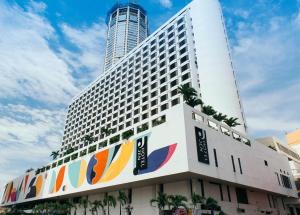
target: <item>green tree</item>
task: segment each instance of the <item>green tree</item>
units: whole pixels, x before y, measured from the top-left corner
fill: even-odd
[[[97,215],[98,215],[98,210],[99,208],[103,208],[103,204],[101,200],[96,200],[92,202],[90,202],[91,208],[90,210],[93,215],[94,213],[95,211]]]
[[[169,206],[168,195],[162,192],[158,192],[158,194],[156,198],[154,199],[152,199],[151,198],[150,203],[152,206],[154,202],[155,204],[156,202],[157,208],[158,206],[160,213],[168,204]]]
[[[94,142],[94,137],[90,134],[86,135],[84,137],[84,143],[86,144],[90,144]]]
[[[227,119],[227,115],[221,113],[217,113],[213,115],[213,118],[220,122],[221,122]]]
[[[122,133],[122,137],[123,139],[128,140],[130,137],[134,135],[134,130],[132,129],[129,130]]]
[[[84,208],[84,215],[86,215],[87,208],[89,203],[87,196],[86,198],[80,198],[79,201],[79,205]]]
[[[50,158],[51,156],[53,160],[56,160],[59,155],[59,150],[57,151],[52,151],[50,155]]]
[[[241,125],[241,124],[237,122],[238,118],[231,117],[224,120],[224,121],[227,125],[231,127],[235,127],[239,125]]]
[[[178,92],[183,95],[183,98],[186,104],[192,107],[194,107],[198,105],[203,105],[203,101],[199,98],[197,96],[197,91],[193,88],[187,85],[182,85],[178,87]]]
[[[126,205],[128,201],[128,198],[124,191],[119,191],[117,199],[119,201],[120,205],[120,215],[121,215],[122,207]]]
[[[194,107],[198,105],[201,105],[201,108],[203,106],[203,102],[200,98],[194,97],[192,97],[188,100],[186,100],[186,104],[192,107]]]
[[[192,205],[195,210],[197,206],[199,204],[203,204],[205,200],[205,197],[199,195],[194,192],[193,192],[191,200],[192,200]]]
[[[218,204],[218,202],[214,199],[210,197],[206,199],[206,201],[205,205],[207,209],[211,211],[211,215],[214,215],[214,211],[220,211],[221,209],[221,208]]]
[[[183,95],[183,97],[184,101],[188,101],[190,98],[198,96],[197,95],[197,91],[193,88],[187,85],[182,85],[178,87],[178,92]]]
[[[69,147],[65,153],[65,155],[67,155],[72,153],[76,150],[72,147]]]
[[[188,208],[186,204],[187,202],[187,198],[185,196],[179,195],[169,195],[168,198],[169,203],[172,208],[173,212],[174,211],[181,207],[185,208],[187,210]]]
[[[104,128],[106,127],[104,127],[100,129],[101,134],[105,134],[103,135],[108,136],[112,133],[112,129],[108,127]]]
[[[206,114],[207,115],[211,116],[216,114],[217,113],[212,106],[208,105],[204,105],[202,108],[202,112]]]
[[[109,196],[106,192],[103,202],[103,205],[107,207],[107,209],[108,215],[110,214],[110,206],[114,207],[115,209],[116,205],[116,200],[114,196],[110,195]]]

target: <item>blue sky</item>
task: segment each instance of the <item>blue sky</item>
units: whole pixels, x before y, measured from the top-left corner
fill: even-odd
[[[31,167],[35,168],[49,161],[49,155],[51,151],[59,148],[61,141],[67,107],[72,98],[76,94],[101,73],[104,52],[106,28],[105,21],[106,11],[112,6],[115,1],[107,0],[46,0],[42,1],[16,0],[1,0],[0,5],[0,180],[1,191],[6,181],[21,174],[27,169]],[[300,127],[300,13],[300,0],[263,0],[251,1],[221,0],[232,51],[233,58],[249,129],[250,135],[254,137],[274,135],[284,139],[284,133]],[[148,12],[151,33],[190,1],[180,0],[139,0]]]

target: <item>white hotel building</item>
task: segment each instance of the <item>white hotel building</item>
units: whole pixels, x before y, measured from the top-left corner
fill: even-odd
[[[181,194],[191,199],[191,194],[195,192],[206,197],[212,197],[218,201],[223,211],[230,215],[241,214],[292,214],[289,207],[285,202],[285,197],[298,197],[287,157],[247,137],[245,122],[233,70],[224,23],[220,6],[218,0],[194,0],[148,37],[103,73],[81,93],[73,99],[68,111],[60,158],[47,165],[40,171],[32,171],[8,183],[1,201],[2,206],[48,199],[61,199],[88,196],[89,200],[102,199],[105,192],[116,196],[119,189],[128,193],[133,215],[158,215],[158,208],[150,205],[150,200],[156,197],[159,190],[169,194]],[[228,116],[237,117],[242,125],[235,130],[184,104],[182,96],[177,93],[177,88],[184,84],[188,84],[197,90],[205,103]],[[83,138],[88,134],[95,138],[95,142],[84,145]],[[122,133],[132,131],[134,135],[127,140],[123,140]],[[114,131],[106,137],[100,130],[108,127]],[[110,214],[115,215],[119,214],[119,207],[111,208]],[[75,148],[75,152],[64,155],[70,147]],[[141,159],[140,154],[143,150],[147,156]]]

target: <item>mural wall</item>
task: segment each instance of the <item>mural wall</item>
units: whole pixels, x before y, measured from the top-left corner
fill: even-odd
[[[60,166],[38,175],[33,172],[29,173],[10,182],[5,186],[5,190],[1,201],[1,205],[5,205],[34,200],[69,194],[92,189],[97,189],[122,183],[137,181],[144,179],[146,175],[163,170],[173,157],[174,153],[178,150],[178,143],[173,143],[163,146],[164,143],[155,144],[151,142],[151,134],[147,135],[130,140],[128,140],[123,143],[97,152],[78,159],[74,161]],[[161,175],[165,174],[162,171]],[[156,147],[160,145],[163,147]]]

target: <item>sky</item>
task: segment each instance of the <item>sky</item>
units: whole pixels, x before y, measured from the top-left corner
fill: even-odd
[[[0,195],[6,182],[24,173],[27,169],[40,167],[50,161],[50,153],[60,147],[67,108],[74,96],[102,72],[106,32],[105,14],[116,1],[108,0],[0,0]],[[300,128],[300,0],[220,0],[224,15],[235,69],[249,131],[251,137],[274,136],[284,139],[284,133]],[[189,0],[139,0],[138,2],[147,10],[150,23],[151,33],[189,2]]]

